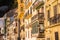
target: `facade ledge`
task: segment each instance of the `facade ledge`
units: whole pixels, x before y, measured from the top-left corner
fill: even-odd
[[[45,27],[45,29],[55,27],[60,25],[60,23],[56,23],[58,24],[49,25],[48,27]]]

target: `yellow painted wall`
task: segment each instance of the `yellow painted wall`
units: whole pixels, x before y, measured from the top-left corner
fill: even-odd
[[[47,3],[47,0],[46,0],[45,7],[45,12],[44,16],[45,14],[45,19],[44,23],[45,27],[45,39],[47,40],[48,36],[50,39],[51,40],[55,40],[55,32],[58,32],[59,38],[59,40],[60,40],[60,24],[58,25],[59,24],[54,25],[53,23],[53,26],[49,25],[48,20],[47,14],[47,10],[51,10],[50,11],[50,17],[53,17],[54,16],[54,12],[53,8],[56,4],[57,6],[57,0],[49,0]],[[58,4],[57,8],[59,9],[57,9],[59,14],[60,14],[60,6]],[[58,1],[59,3],[59,0]],[[50,5],[52,6],[49,6]],[[50,8],[51,9],[49,9],[49,8]],[[47,28],[47,29],[46,30],[46,28]]]
[[[47,28],[45,32],[45,38],[46,40],[49,36],[50,40],[55,40],[55,32],[58,32],[59,40],[60,38],[60,25],[56,26],[55,26],[51,28]]]

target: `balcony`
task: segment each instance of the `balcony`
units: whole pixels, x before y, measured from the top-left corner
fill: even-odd
[[[25,17],[28,19],[32,17],[32,14],[29,14]]]
[[[44,24],[39,24],[38,30],[39,28],[39,33],[44,33],[45,29],[44,28]]]
[[[57,22],[60,23],[60,14],[58,14],[57,17]]]
[[[38,38],[45,38],[45,34],[43,33],[39,33]]]
[[[60,14],[57,14],[57,15],[51,18],[49,18],[50,23],[51,25],[54,24],[60,23]]]
[[[36,22],[32,24],[32,34],[37,34],[39,30],[38,31],[38,26],[39,24],[37,20]]]
[[[38,19],[38,14],[35,15],[31,18],[32,22]]]
[[[44,21],[44,13],[39,13],[38,15],[38,19],[40,23],[43,23]]]
[[[38,25],[39,32],[38,37],[39,38],[44,38],[45,37],[44,30],[45,30],[44,27],[44,23],[42,23]]]
[[[54,17],[53,17],[49,19],[51,25],[52,24],[56,24],[57,23],[57,19],[55,15]]]
[[[24,24],[21,28],[21,30],[25,31]]]
[[[37,8],[36,9],[42,5],[44,4],[43,0],[42,1],[38,0],[34,2],[36,3],[33,4],[33,8]]]

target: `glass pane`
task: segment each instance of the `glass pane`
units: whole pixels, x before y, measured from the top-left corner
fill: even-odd
[[[36,23],[32,24],[32,34],[38,33],[38,22],[34,22]]]

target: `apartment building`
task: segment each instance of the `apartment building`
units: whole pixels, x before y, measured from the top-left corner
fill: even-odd
[[[17,40],[18,34],[17,33],[16,26],[16,22],[14,20],[14,22],[10,24],[7,28],[7,32],[6,35],[7,33],[6,37],[7,39],[5,40]]]
[[[45,20],[44,25],[45,23],[44,27],[45,25],[45,39],[48,40],[60,40],[60,30],[59,32],[60,28],[59,25],[60,27],[60,0],[45,0],[45,15],[44,13],[45,17]]]
[[[17,40],[17,32],[16,28],[17,30],[16,23],[15,19],[17,16],[16,10],[18,9],[14,9],[12,10],[11,10],[4,15],[5,21],[5,29],[4,27],[5,31],[5,35],[3,36],[5,36],[5,40],[13,40],[14,39],[15,40],[15,38],[11,38],[13,34],[15,37],[16,35],[16,40]]]
[[[0,18],[0,40],[1,40],[5,39],[3,38],[4,34],[4,30],[5,24],[4,25],[5,19],[3,18],[4,17]]]
[[[25,10],[24,12],[25,7],[25,3],[24,5],[25,0],[17,0],[18,4],[18,11],[17,9],[18,14],[17,19],[19,23],[19,24],[18,28],[19,26],[18,31],[18,35],[21,35],[18,37],[22,40],[26,39],[25,38],[25,34],[24,25],[24,14]],[[19,30],[20,30],[20,31],[19,32]]]
[[[33,12],[32,16],[33,14],[32,19],[32,36],[34,36],[34,34],[37,39],[35,40],[45,40],[44,27],[44,1],[42,0],[36,0],[33,5]],[[35,14],[35,15],[34,16],[34,14]]]
[[[32,11],[32,0],[25,0],[25,9],[24,18],[25,30],[25,40],[32,40],[31,37],[31,23]],[[35,0],[33,0],[33,1],[34,1]]]
[[[25,21],[24,22],[25,23],[25,38],[26,40],[37,40],[37,38],[39,38],[39,37],[42,38],[44,40],[44,27],[43,27],[44,26],[44,11],[43,10],[44,10],[44,6],[43,5],[44,5],[44,3],[43,0],[41,1],[40,0],[27,0],[25,1],[25,13],[24,14],[25,16],[24,16],[24,19]],[[41,20],[40,18],[42,18]],[[42,30],[40,30],[41,28]],[[39,33],[39,31],[41,32]],[[38,39],[38,40],[40,40],[40,39]],[[41,17],[41,16],[43,16]],[[41,23],[39,24],[39,23]],[[38,35],[40,35],[38,36]],[[26,4],[27,3],[27,4]],[[41,24],[41,25],[40,25]],[[41,27],[40,26],[41,26]]]

